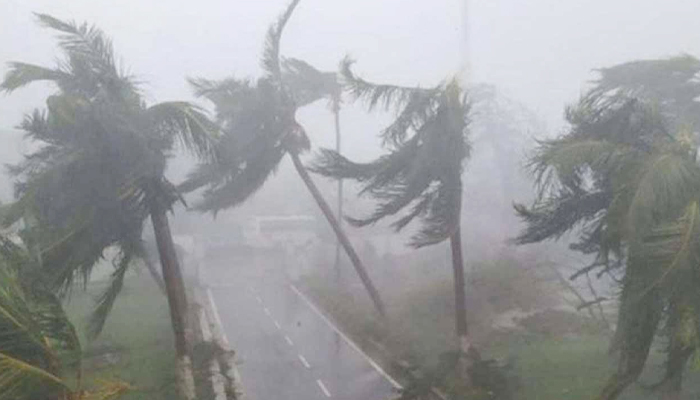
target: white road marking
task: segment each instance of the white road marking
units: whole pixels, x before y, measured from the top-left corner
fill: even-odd
[[[273,321],[275,325],[278,330],[281,330],[281,326],[280,325],[277,321]]]
[[[303,355],[299,354],[298,356],[303,365],[308,369],[312,368],[311,367],[310,365]]]
[[[325,322],[352,348],[365,358],[370,365],[382,376],[390,382],[396,389],[403,389],[402,385],[401,385],[387,373],[368,355],[363,351],[349,338],[332,323],[300,290],[296,288],[296,286],[290,283],[289,285],[294,292]],[[319,383],[320,386],[323,383]]]
[[[258,296],[256,296],[256,301],[260,304],[262,304],[262,299]]]
[[[286,335],[284,336],[286,341],[290,346],[294,346],[294,344],[292,340]]]
[[[271,314],[268,308],[266,307],[265,306],[264,311],[267,316],[271,316]]]
[[[325,396],[330,398],[331,396],[330,392],[328,390],[324,384],[320,379],[317,379],[316,382],[320,388],[323,392]]]

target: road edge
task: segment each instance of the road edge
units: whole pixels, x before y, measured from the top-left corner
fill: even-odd
[[[366,353],[351,339],[334,324],[315,304],[312,300],[311,300],[300,290],[294,284],[290,282],[289,285],[293,292],[299,296],[315,314],[316,314],[353,349],[357,352],[384,378],[396,389],[399,390],[403,389],[403,386],[383,369],[373,358]]]

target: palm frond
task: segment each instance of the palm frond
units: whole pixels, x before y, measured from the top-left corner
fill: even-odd
[[[0,90],[8,93],[32,83],[40,81],[46,81],[59,82],[71,79],[70,75],[60,70],[47,68],[31,64],[19,62],[8,62],[9,68],[5,75],[3,80],[0,84]]]
[[[401,230],[417,218],[421,220],[421,227],[410,243],[414,248],[430,245],[446,240],[458,227],[461,212],[462,186],[461,181],[462,163],[469,153],[469,145],[466,139],[467,115],[469,108],[459,86],[451,82],[441,92],[430,99],[432,110],[411,124],[411,130],[396,137],[388,153],[369,163],[354,163],[330,150],[322,150],[311,169],[315,172],[338,179],[353,179],[363,184],[360,193],[372,197],[377,203],[375,210],[368,216],[361,218],[348,218],[349,223],[359,226],[372,224],[382,219],[402,213],[393,224],[394,229]],[[402,124],[401,119],[413,110],[399,115],[395,126]],[[413,107],[408,103],[407,108]]]
[[[100,72],[113,76],[120,75],[115,62],[113,49],[111,41],[107,38],[101,30],[95,26],[91,26],[85,23],[80,25],[74,22],[66,22],[46,14],[37,13],[36,15],[41,25],[60,32],[60,37],[59,45],[69,54],[76,54],[89,60],[95,65],[100,67]]]
[[[336,72],[324,72],[320,71],[306,62],[302,60],[294,58],[285,58],[282,63],[284,82],[291,92],[294,98],[296,104],[300,107],[310,104],[318,100],[325,98],[332,101],[339,101],[342,91],[342,87],[339,83]]]
[[[209,119],[201,108],[186,102],[164,102],[151,106],[145,111],[146,117],[150,122],[153,130],[159,131],[163,135],[177,138],[184,148],[187,149],[200,158],[207,159],[215,156],[214,145],[218,132],[217,126]]]
[[[413,98],[419,96],[432,97],[440,90],[438,88],[432,89],[427,89],[385,84],[375,84],[358,77],[352,70],[352,65],[356,62],[348,57],[347,57],[342,60],[340,70],[343,85],[355,99],[361,100],[367,103],[370,110],[374,110],[377,107],[387,110],[394,109],[402,109]]]
[[[280,41],[285,27],[295,9],[301,0],[292,0],[284,12],[272,26],[268,30],[262,58],[262,66],[268,77],[279,85],[282,85],[282,73],[280,63]]]
[[[39,396],[43,397],[51,394],[60,393],[64,395],[70,393],[71,389],[60,377],[19,359],[8,356],[0,351],[0,400],[30,400]]]
[[[261,188],[264,183],[275,171],[281,160],[286,153],[283,148],[278,146],[266,148],[252,156],[238,169],[229,169],[227,177],[223,180],[209,181],[209,187],[205,191],[202,199],[194,205],[196,210],[216,213],[223,209],[236,206],[242,203]]]
[[[627,228],[631,238],[637,237],[649,231],[651,227],[661,222],[677,218],[679,212],[692,200],[700,197],[700,169],[694,161],[686,156],[669,153],[664,153],[652,159],[646,163],[646,167],[640,172],[641,176],[629,206],[629,212],[626,218],[628,222]]]
[[[95,339],[102,332],[105,323],[123,286],[125,275],[132,263],[138,249],[131,244],[125,244],[120,247],[120,253],[113,262],[114,270],[111,275],[109,285],[99,297],[97,303],[90,316],[88,324],[88,338]]]
[[[44,396],[48,393],[68,393],[70,389],[59,376],[59,360],[57,352],[60,348],[52,345],[57,344],[72,352],[77,352],[75,361],[79,359],[80,346],[74,329],[64,314],[59,302],[50,293],[42,291],[40,286],[31,286],[31,294],[25,293],[25,289],[21,287],[17,272],[13,272],[8,262],[14,261],[6,257],[9,251],[13,258],[22,256],[16,253],[18,249],[5,246],[0,271],[0,399],[31,399]]]

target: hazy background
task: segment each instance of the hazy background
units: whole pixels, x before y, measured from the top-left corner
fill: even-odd
[[[696,24],[700,5],[697,0],[457,0],[408,1],[404,0],[304,0],[293,16],[282,41],[282,55],[305,59],[320,69],[335,70],[340,59],[348,53],[357,60],[356,71],[371,80],[429,87],[458,72],[470,83],[491,83],[503,94],[527,107],[542,123],[524,127],[523,135],[531,137],[556,134],[563,127],[562,110],[566,103],[576,100],[594,68],[636,59],[669,56],[685,52],[700,56],[700,25]],[[36,25],[32,12],[47,13],[57,17],[95,23],[110,36],[126,70],[139,77],[150,101],[192,98],[185,76],[220,78],[231,74],[254,77],[259,76],[259,55],[267,28],[288,0],[201,0],[197,1],[91,0],[0,0],[0,72],[7,61],[16,60],[51,65],[58,54],[52,34]],[[20,121],[22,114],[41,104],[48,89],[39,85],[17,91],[11,96],[0,95],[0,163],[17,161],[27,146],[11,128]],[[268,184],[248,206],[248,215],[264,208],[280,213],[315,213],[315,205],[301,188],[297,177],[283,164],[276,183]],[[344,152],[354,159],[368,159],[379,152],[376,134],[387,116],[369,116],[357,105],[343,109]],[[315,146],[334,146],[333,119],[323,101],[299,111],[299,120],[306,126]],[[489,182],[489,151],[480,150],[477,140],[466,182]],[[6,177],[0,177],[0,200],[7,201],[12,194]],[[189,168],[187,162],[174,162],[169,174],[179,177]],[[334,194],[330,182],[321,186],[331,202]],[[464,207],[469,207],[470,195],[466,195]],[[508,203],[502,211],[512,215]],[[523,141],[514,141],[512,146],[521,146]]]

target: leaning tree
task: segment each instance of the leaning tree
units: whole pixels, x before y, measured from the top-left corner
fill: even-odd
[[[91,321],[91,333],[98,334],[122,286],[125,275],[133,260],[143,256],[142,234],[144,221],[150,217],[156,237],[169,305],[178,361],[183,366],[187,364],[186,315],[186,295],[182,276],[168,223],[167,212],[180,197],[174,185],[165,178],[167,158],[179,143],[200,157],[211,157],[214,126],[198,108],[185,102],[167,102],[148,106],[133,78],[125,74],[117,67],[111,43],[97,27],[58,20],[47,15],[37,15],[41,24],[59,33],[59,45],[65,56],[54,69],[13,61],[0,87],[8,93],[31,83],[48,80],[58,90],[46,99],[46,110],[37,110],[26,116],[20,127],[38,148],[9,170],[16,179],[16,202],[4,211],[4,224],[11,224],[30,215],[34,223],[28,224],[35,247],[39,249],[44,279],[57,292],[68,292],[77,278],[85,281],[108,247],[118,248],[110,284],[100,297]]]
[[[470,148],[467,138],[469,106],[466,94],[455,78],[431,88],[413,88],[371,83],[353,74],[350,60],[344,60],[341,70],[347,89],[356,99],[367,101],[370,110],[379,107],[398,110],[396,119],[382,131],[381,137],[388,153],[369,163],[355,163],[332,150],[322,150],[312,170],[325,176],[356,180],[362,184],[361,194],[370,196],[379,203],[373,214],[363,218],[347,218],[355,226],[366,226],[388,217],[400,215],[393,225],[396,230],[401,230],[415,220],[421,221],[421,228],[409,244],[417,248],[436,244],[449,240],[451,248],[454,282],[456,331],[459,341],[458,349],[471,362],[479,359],[479,353],[469,337],[466,312],[465,285],[460,224],[462,200],[462,173],[464,160],[468,157]]]
[[[515,206],[527,226],[516,240],[523,244],[558,238],[568,232],[577,232],[578,239],[571,245],[572,249],[594,256],[594,262],[577,272],[572,279],[592,271],[613,276],[621,286],[617,327],[611,348],[619,353],[619,365],[597,398],[603,400],[614,400],[641,374],[655,339],[660,336],[667,344],[666,373],[656,387],[662,389],[662,399],[676,399],[680,394],[682,377],[687,361],[696,350],[700,329],[700,268],[700,168],[698,164],[697,115],[700,87],[695,78],[700,72],[700,62],[692,57],[684,56],[663,60],[636,61],[600,70],[600,78],[579,103],[567,110],[568,132],[557,138],[541,142],[531,162],[539,189],[533,206]]]
[[[201,164],[179,188],[186,192],[205,187],[202,200],[194,206],[200,210],[214,212],[241,204],[260,188],[286,155],[290,157],[297,172],[330,225],[347,254],[379,313],[384,316],[385,308],[380,296],[347,236],[300,159],[300,155],[310,148],[310,142],[303,127],[296,121],[295,116],[299,104],[314,99],[316,95],[296,99],[282,71],[280,60],[280,40],[285,26],[299,2],[294,0],[274,25],[269,29],[262,60],[265,75],[256,82],[232,78],[216,81],[204,79],[191,79],[196,95],[211,101],[215,105],[217,118],[223,133],[216,148],[217,154],[213,161]]]

